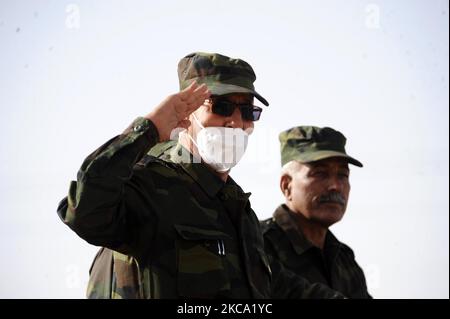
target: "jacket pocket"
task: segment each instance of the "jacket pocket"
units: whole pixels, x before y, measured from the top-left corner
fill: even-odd
[[[224,267],[223,260],[226,248],[224,243],[226,239],[230,239],[228,235],[220,231],[178,224],[174,226],[178,235],[176,240],[177,258],[177,283],[178,293],[180,297],[191,298],[212,298],[221,295],[225,292],[230,290],[230,282]]]

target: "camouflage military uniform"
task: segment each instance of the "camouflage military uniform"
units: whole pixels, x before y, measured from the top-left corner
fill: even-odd
[[[91,272],[96,278],[90,288],[90,297],[163,298],[207,298],[222,297],[226,298],[309,297],[339,297],[336,293],[318,285],[310,285],[305,281],[282,269],[281,265],[273,264],[277,273],[273,274],[264,250],[264,243],[257,218],[250,206],[249,197],[230,177],[226,184],[204,165],[193,161],[190,154],[176,143],[162,143],[171,146],[166,149],[162,148],[160,157],[144,156],[158,141],[158,132],[152,121],[139,117],[124,133],[112,139],[86,158],[79,172],[77,180],[71,183],[68,197],[61,201],[58,210],[59,217],[81,237],[92,244],[109,248],[101,251],[97,258],[106,261],[107,267],[92,267]],[[271,292],[271,284],[277,292]]]
[[[287,205],[282,205],[277,208],[272,218],[266,220],[261,222],[265,241],[266,252],[281,261],[284,266],[294,272],[302,276],[312,283],[321,283],[330,287],[342,293],[349,298],[370,298],[367,289],[365,278],[363,271],[356,262],[353,251],[346,245],[338,241],[331,231],[328,231],[323,251],[310,243],[304,236],[301,230],[297,226],[295,222],[295,214],[289,211]]]

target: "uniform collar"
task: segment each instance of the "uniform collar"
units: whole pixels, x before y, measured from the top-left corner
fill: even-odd
[[[281,204],[275,211],[273,215],[274,220],[287,236],[291,243],[296,253],[300,255],[313,246],[305,237],[303,233],[296,223],[293,214],[285,204]]]
[[[295,220],[295,213],[291,211],[285,204],[281,204],[274,212],[273,217],[278,226],[281,227],[289,239],[296,253],[299,255],[303,254],[307,250],[315,247],[304,235],[301,229],[297,224]],[[334,255],[341,245],[341,244],[332,233],[329,229],[326,235],[324,249],[330,252]]]

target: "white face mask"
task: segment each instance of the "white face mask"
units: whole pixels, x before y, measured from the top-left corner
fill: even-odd
[[[196,142],[188,133],[187,135],[196,146],[202,159],[206,163],[218,172],[227,172],[238,163],[244,154],[248,143],[248,136],[250,135],[240,128],[218,127],[205,127],[200,123],[195,114],[192,114],[198,125],[202,128],[197,135]]]

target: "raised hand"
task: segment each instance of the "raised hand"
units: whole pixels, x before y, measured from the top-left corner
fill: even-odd
[[[160,141],[161,142],[168,140],[173,129],[180,127],[183,128],[187,128],[191,124],[188,118],[190,114],[199,108],[210,95],[210,92],[205,84],[199,85],[194,81],[193,83],[183,90],[177,93],[170,95],[145,117],[146,118],[152,121],[158,130]]]

